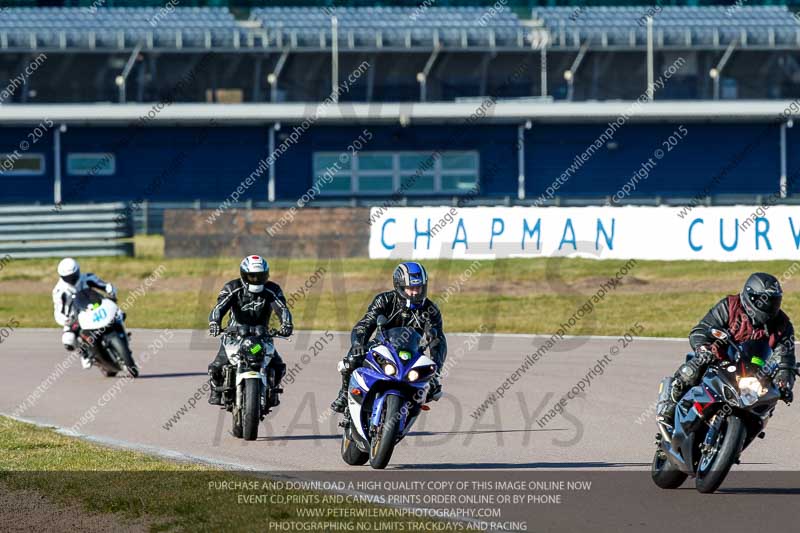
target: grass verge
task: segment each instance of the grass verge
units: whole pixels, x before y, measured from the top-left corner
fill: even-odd
[[[430,296],[443,310],[446,331],[475,331],[482,327],[495,332],[551,334],[563,324],[627,262],[611,260],[544,258],[485,261],[453,260],[425,261],[431,281]],[[788,261],[722,263],[697,261],[638,261],[623,278],[569,333],[584,335],[617,335],[639,321],[648,336],[684,336],[715,302],[727,294],[737,293],[747,276],[754,271],[771,272],[784,282],[784,307],[790,316],[800,315],[800,264]],[[93,271],[120,286],[121,302],[134,293],[141,293],[128,310],[130,327],[163,328],[206,328],[208,314],[223,283],[238,276],[239,258],[164,258],[157,236],[137,239],[137,248],[143,253],[137,258],[88,258],[82,261],[84,271]],[[272,278],[284,288],[298,328],[349,330],[361,316],[376,293],[391,288],[391,274],[396,261],[360,259],[276,259],[271,261]],[[23,327],[54,327],[50,291],[56,280],[54,259],[12,260],[0,272],[0,327],[13,318]],[[164,273],[143,292],[144,282],[157,269]]]
[[[69,505],[80,504],[88,513],[113,513],[122,520],[143,520],[150,525],[151,531],[189,531],[196,532],[284,530],[279,524],[289,527],[293,524],[309,524],[309,519],[298,511],[312,507],[327,509],[362,509],[373,506],[363,503],[347,503],[326,504],[321,501],[325,495],[318,492],[298,490],[269,490],[273,482],[265,478],[215,469],[202,465],[174,462],[132,451],[105,447],[79,439],[62,435],[53,430],[0,417],[0,483],[12,490],[35,491],[50,500]],[[347,516],[347,512],[324,517],[327,529],[338,531],[356,530],[352,524],[366,519]],[[288,501],[305,501],[304,505],[255,502],[243,502],[241,495],[279,495]],[[424,530],[425,520],[394,516],[390,519],[399,529],[412,522],[418,530]],[[258,484],[258,489],[229,490],[220,488],[222,483],[245,482]]]

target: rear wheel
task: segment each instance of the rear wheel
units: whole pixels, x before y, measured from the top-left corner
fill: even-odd
[[[384,469],[388,464],[392,455],[400,426],[399,421],[401,416],[401,408],[403,404],[403,400],[398,396],[394,395],[389,395],[386,399],[384,406],[381,422],[371,443],[370,454],[369,461],[373,469]]]
[[[250,441],[256,440],[258,433],[258,429],[261,417],[261,413],[260,409],[261,405],[261,388],[262,384],[260,379],[246,379],[244,382],[244,391],[243,398],[244,402],[241,410],[243,434],[244,439]]]
[[[347,427],[343,432],[341,444],[341,455],[343,460],[349,465],[357,466],[364,465],[369,459],[369,453],[362,451],[353,440],[349,438],[352,428]]]
[[[651,467],[651,476],[655,484],[663,489],[678,489],[689,476],[682,472],[667,459],[666,453],[660,448],[656,450]]]
[[[739,417],[732,415],[723,419],[716,431],[704,444],[705,449],[702,454],[699,462],[696,480],[696,489],[702,493],[712,493],[718,489],[741,452],[746,435],[746,430],[743,423]]]

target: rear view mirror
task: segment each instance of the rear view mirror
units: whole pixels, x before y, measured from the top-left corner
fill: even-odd
[[[388,321],[387,317],[383,315],[379,315],[377,318],[376,323],[377,323],[377,327],[381,329],[385,326]]]

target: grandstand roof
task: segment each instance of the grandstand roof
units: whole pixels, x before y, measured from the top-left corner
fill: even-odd
[[[631,122],[686,121],[712,121],[720,122],[755,121],[773,122],[800,117],[796,101],[749,101],[745,106],[739,101],[701,101],[653,102],[637,105],[632,102],[600,102],[498,101],[492,104],[487,98],[469,102],[403,103],[363,103],[322,105],[318,103],[294,104],[183,104],[161,105],[149,104],[1,105],[0,124],[27,124],[49,119],[57,123],[78,124],[111,124],[130,123],[150,125],[163,125],[207,123],[214,118],[220,124],[262,124],[276,122],[296,124],[308,119],[312,124],[356,123],[400,123],[405,125],[423,123],[465,123],[468,119],[473,123],[523,123],[528,120],[536,122],[608,122],[627,116]],[[485,116],[476,116],[476,110],[483,105]],[[143,120],[149,113],[152,119]]]

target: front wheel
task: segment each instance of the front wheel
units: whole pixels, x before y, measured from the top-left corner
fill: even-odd
[[[138,377],[139,373],[134,361],[126,339],[125,340],[117,334],[113,334],[108,337],[108,343],[109,347],[114,353],[117,364],[123,364],[133,378]]]
[[[712,493],[718,489],[741,452],[746,435],[746,431],[743,423],[739,417],[732,415],[724,419],[715,432],[704,444],[706,448],[701,455],[696,478],[696,489],[702,493]]]
[[[655,484],[662,489],[676,489],[680,487],[687,478],[689,476],[681,471],[667,459],[664,451],[659,448],[655,453],[651,467],[651,476]]]
[[[390,395],[386,398],[380,424],[374,436],[371,444],[369,457],[370,465],[375,469],[384,469],[388,464],[392,455],[399,430],[400,425],[401,409],[403,401],[399,396],[394,395]]]
[[[262,384],[260,379],[246,379],[244,382],[243,404],[241,408],[241,412],[243,435],[244,439],[250,441],[256,440],[258,433],[258,429],[261,417],[261,388]]]

